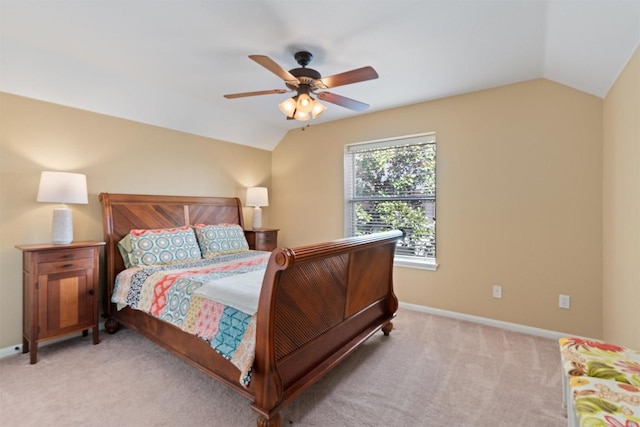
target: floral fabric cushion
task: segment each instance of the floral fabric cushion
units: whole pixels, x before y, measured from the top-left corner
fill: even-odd
[[[580,376],[576,376],[569,379],[572,396],[573,412],[568,416],[574,416],[578,419],[569,424],[577,425],[581,427],[640,427],[640,388],[628,384],[610,380]]]
[[[640,387],[640,352],[624,347],[604,342],[571,337],[566,337],[559,340],[560,350],[565,374],[569,376],[585,376],[612,380]]]
[[[220,224],[212,225],[198,224],[194,226],[201,252],[204,258],[210,258],[224,254],[228,254],[249,251],[249,246],[245,236],[244,231],[238,224]]]
[[[153,266],[200,260],[202,256],[196,237],[192,228],[188,226],[166,229],[150,229],[132,230],[119,244],[120,252],[127,254],[130,266]],[[123,258],[127,265],[127,257],[123,254]]]

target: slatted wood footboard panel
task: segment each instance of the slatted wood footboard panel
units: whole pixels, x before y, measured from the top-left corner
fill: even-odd
[[[271,359],[257,366],[257,373],[274,372],[269,377],[275,380],[256,398],[271,396],[261,405],[258,398],[253,408],[269,417],[268,407],[276,411],[329,371],[376,331],[389,324],[395,315],[398,305],[393,289],[392,275],[395,246],[402,234],[400,230],[290,249],[278,248],[272,255],[262,290],[259,313],[264,309],[273,312],[271,319],[258,317],[257,345],[261,346],[263,342],[272,342]],[[265,289],[265,285],[273,281],[272,289]]]

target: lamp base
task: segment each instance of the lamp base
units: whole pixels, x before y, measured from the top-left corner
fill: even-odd
[[[66,207],[62,207],[54,208],[53,215],[51,236],[52,240],[52,243],[57,245],[70,244],[73,240],[72,211]]]
[[[261,228],[262,224],[262,212],[260,206],[255,206],[253,212],[253,229],[257,229]]]

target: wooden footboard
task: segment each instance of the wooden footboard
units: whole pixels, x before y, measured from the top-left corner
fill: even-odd
[[[105,301],[106,330],[113,333],[120,324],[135,330],[253,401],[252,408],[259,413],[258,427],[280,427],[280,409],[351,353],[361,343],[381,328],[386,335],[390,332],[398,303],[393,291],[392,271],[395,248],[402,235],[399,230],[292,248],[277,248],[271,255],[263,282],[257,315],[255,359],[250,387],[244,388],[239,382],[240,371],[201,339],[146,313],[128,308],[119,311],[110,303],[115,277],[125,267],[116,244],[133,228],[146,229],[177,227],[184,225],[230,223],[243,224],[241,203],[238,198],[221,198],[114,194],[102,193],[103,225],[107,246],[106,255],[107,277]]]
[[[279,425],[278,411],[303,390],[315,382],[353,351],[357,346],[382,327],[388,335],[398,304],[393,289],[392,272],[395,247],[402,234],[399,230],[289,249],[285,248],[277,249],[272,255],[265,275],[258,311],[256,353],[253,383],[255,394],[253,407],[263,418],[263,425]]]

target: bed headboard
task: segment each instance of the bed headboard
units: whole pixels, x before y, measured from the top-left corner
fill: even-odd
[[[125,268],[117,246],[118,242],[133,229],[150,229],[179,227],[184,225],[229,223],[238,224],[244,228],[241,201],[237,198],[217,197],[169,196],[100,193],[99,198],[102,205],[103,228],[106,245],[107,295],[110,297],[116,275]]]

